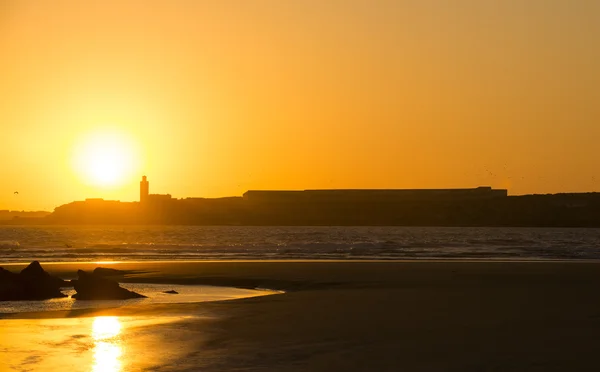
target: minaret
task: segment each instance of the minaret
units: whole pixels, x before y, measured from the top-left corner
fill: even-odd
[[[140,203],[146,203],[148,199],[149,191],[149,183],[146,176],[142,176],[142,180],[140,183]]]

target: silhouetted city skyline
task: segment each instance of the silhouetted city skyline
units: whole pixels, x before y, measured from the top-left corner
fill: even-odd
[[[249,190],[240,196],[213,198],[196,197],[174,198],[169,194],[151,194],[150,179],[144,175],[139,184],[139,201],[125,202],[95,198],[72,202],[55,208],[54,212],[42,218],[25,218],[13,219],[3,223],[82,224],[252,225],[372,225],[429,226],[600,226],[600,193],[509,196],[506,189],[494,189],[488,186],[458,189],[334,189],[312,190]]]

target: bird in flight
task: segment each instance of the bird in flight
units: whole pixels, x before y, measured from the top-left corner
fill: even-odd
[[[15,191],[14,194],[18,195],[20,193],[17,191]]]

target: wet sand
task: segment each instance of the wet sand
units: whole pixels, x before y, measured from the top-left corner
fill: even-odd
[[[152,319],[167,317],[175,320],[145,328],[141,335],[152,336],[152,342],[138,340],[136,345],[145,345],[147,353],[165,356],[147,369],[171,371],[391,371],[450,370],[454,371],[507,370],[597,370],[600,365],[596,346],[600,328],[600,300],[596,292],[600,285],[600,264],[577,262],[239,262],[165,263],[128,263],[110,266],[121,269],[139,271],[125,279],[134,282],[202,284],[285,290],[284,294],[210,303],[147,306],[96,311],[64,312],[51,315],[59,319],[66,316],[113,316]],[[50,272],[68,277],[85,264],[43,265]],[[36,319],[50,314],[21,314],[3,317]],[[136,363],[128,361],[126,352],[121,364],[135,369]],[[7,323],[0,319],[0,328]]]

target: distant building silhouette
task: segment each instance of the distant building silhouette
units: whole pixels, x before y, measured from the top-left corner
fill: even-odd
[[[168,202],[173,200],[171,194],[149,194],[149,182],[146,176],[143,176],[140,185],[140,203],[144,204],[153,203],[161,203]]]
[[[372,189],[304,190],[249,190],[242,197],[177,199],[168,194],[149,194],[149,181],[145,175],[140,182],[140,202],[123,202],[99,199],[72,202],[55,208],[54,212],[43,219],[43,223],[54,224],[148,224],[173,225],[311,226],[512,226],[535,227],[600,227],[600,193],[590,193],[508,196],[507,190],[484,187],[457,189]],[[0,224],[41,223],[40,219],[20,217],[38,217],[33,215],[16,215],[11,211],[0,211]]]
[[[149,195],[149,183],[146,176],[142,176],[142,180],[140,183],[140,203],[147,203]]]
[[[328,190],[304,190],[300,191],[250,190],[243,194],[244,200],[252,202],[342,202],[346,203],[361,202],[391,202],[420,201],[429,200],[433,201],[452,200],[472,200],[498,198],[507,196],[507,190],[501,189],[493,189],[488,186],[484,186],[471,189],[350,189]]]
[[[164,203],[173,201],[176,200],[172,198],[171,194],[149,194],[148,197],[148,202],[153,204],[158,203]]]

